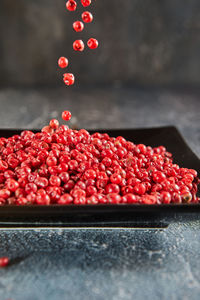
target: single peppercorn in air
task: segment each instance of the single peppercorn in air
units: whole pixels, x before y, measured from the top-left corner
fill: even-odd
[[[82,13],[82,20],[86,23],[91,23],[93,20],[93,16],[90,12],[86,11]]]
[[[69,0],[66,2],[66,6],[67,10],[71,11],[75,11],[77,7],[77,2],[73,0]]]
[[[62,119],[65,121],[69,121],[71,118],[71,112],[67,111],[64,111],[62,114]]]
[[[84,27],[84,26],[83,22],[79,21],[75,21],[73,24],[73,28],[76,32],[80,32],[83,31]]]
[[[79,51],[82,52],[84,50],[85,46],[83,41],[81,40],[77,40],[76,41],[75,40],[73,44],[73,48],[75,51]]]
[[[81,0],[82,5],[85,7],[90,6],[90,5],[92,1],[90,0]]]
[[[61,68],[66,68],[67,67],[69,63],[68,64],[68,59],[65,57],[60,57],[58,61],[58,66]]]
[[[73,74],[71,73],[66,73],[64,74],[63,75],[63,80],[65,84],[65,85],[69,86],[74,84],[75,80],[75,78]]]
[[[90,38],[87,43],[88,47],[91,49],[96,49],[98,46],[98,41],[96,39],[92,38]]]

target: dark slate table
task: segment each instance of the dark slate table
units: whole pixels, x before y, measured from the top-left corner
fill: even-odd
[[[8,268],[0,270],[0,299],[24,300],[91,299],[99,300],[110,299],[126,300],[131,299],[167,300],[200,299],[200,221],[172,225],[165,229],[50,229],[41,228],[35,229],[0,229],[0,256],[7,255],[11,258],[11,264]],[[73,114],[72,124],[79,127],[96,128],[145,127],[167,125],[176,125],[179,129],[196,154],[200,156],[200,114],[199,91],[179,90],[147,90],[124,88],[117,84],[113,87],[106,89],[97,88],[89,90],[85,89],[29,90],[0,90],[0,128],[33,128],[40,127],[52,117],[57,117],[63,109],[70,109]]]

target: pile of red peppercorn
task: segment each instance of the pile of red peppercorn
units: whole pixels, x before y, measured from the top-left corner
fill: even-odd
[[[111,137],[107,134],[95,133],[91,135],[85,130],[72,130],[66,125],[59,126],[59,121],[54,119],[37,134],[30,131],[24,131],[20,134],[7,138],[0,137],[0,205],[25,205],[36,204],[40,205],[59,204],[103,204],[107,203],[116,204],[136,203],[147,204],[157,204],[180,203],[199,202],[200,199],[196,196],[199,181],[196,170],[181,168],[172,162],[172,155],[162,146],[154,148],[141,144],[136,145],[120,136],[116,138]],[[71,114],[68,110],[61,115],[64,120],[70,120]]]
[[[78,20],[73,23],[73,29],[77,32],[82,32],[84,28],[84,23],[91,23],[93,20],[93,15],[88,11],[84,11],[81,16],[83,22]],[[68,86],[73,85],[75,81],[75,76],[71,73],[66,73],[64,74],[63,75],[63,79],[64,83]],[[73,44],[73,49],[80,52],[84,51],[85,47],[85,45],[83,41],[79,39],[80,40],[75,40]],[[77,2],[74,0],[68,0],[66,3],[66,9],[72,12],[76,10],[77,8]],[[68,59],[64,56],[59,58],[58,62],[58,66],[61,68],[66,68],[68,65]],[[98,46],[98,41],[94,38],[90,38],[87,42],[88,47],[91,49],[96,49]],[[81,3],[83,7],[91,6],[92,0],[81,0]]]

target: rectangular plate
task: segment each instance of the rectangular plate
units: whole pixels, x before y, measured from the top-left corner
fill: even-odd
[[[0,227],[41,227],[45,226],[54,227],[60,226],[67,227],[154,227],[164,227],[173,222],[198,220],[200,215],[200,204],[182,204],[160,205],[137,205],[131,205],[78,205],[60,206],[56,205],[44,206],[4,206],[0,207]],[[137,144],[142,143],[154,147],[161,145],[165,146],[169,152],[173,153],[174,162],[183,167],[196,169],[200,174],[200,160],[192,151],[188,146],[179,132],[174,126],[167,127],[144,129],[99,130],[101,132],[105,132],[114,137],[121,136]],[[0,130],[0,137],[8,137],[16,134],[20,134],[21,130]],[[90,134],[98,130],[94,131],[90,130]]]

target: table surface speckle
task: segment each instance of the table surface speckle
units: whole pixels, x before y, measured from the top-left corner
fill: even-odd
[[[167,228],[160,230],[140,229],[8,229],[0,229],[0,256],[8,255],[11,259],[10,267],[0,270],[0,300],[22,300],[93,299],[97,300],[110,299],[142,299],[167,300],[200,299],[200,221],[190,223],[172,224]],[[108,89],[95,88],[89,90],[85,89],[19,90],[10,89],[0,90],[0,128],[37,128],[42,126],[52,117],[57,117],[63,109],[70,109],[74,115],[72,123],[78,127],[97,128],[128,128],[151,127],[169,125],[176,125],[195,153],[200,156],[200,112],[199,91],[167,90],[146,90],[117,87]]]

